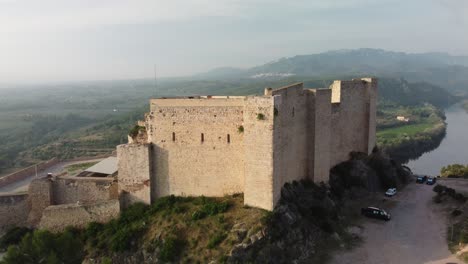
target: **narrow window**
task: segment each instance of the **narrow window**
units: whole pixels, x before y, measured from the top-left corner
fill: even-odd
[[[172,135],[172,141],[174,141],[174,143],[176,139],[175,132],[173,132]]]
[[[227,134],[227,143],[230,143],[230,134]]]
[[[203,144],[204,140],[204,133],[201,133],[201,141]]]
[[[295,108],[293,106],[292,111],[292,115],[294,118],[295,112]]]

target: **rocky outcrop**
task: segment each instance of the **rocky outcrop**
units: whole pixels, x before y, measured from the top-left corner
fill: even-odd
[[[330,182],[329,182],[331,189],[335,195],[342,196],[345,191],[355,187],[363,188],[372,192],[384,190],[393,187],[398,187],[408,182],[412,174],[410,169],[389,158],[386,154],[376,149],[374,149],[373,153],[369,155],[362,153],[350,153],[350,160],[339,164],[330,170]]]
[[[363,153],[351,153],[351,159],[338,165],[331,170],[330,187],[323,184],[319,186],[311,182],[303,181],[285,185],[282,189],[280,201],[268,220],[264,229],[254,233],[248,230],[244,239],[234,247],[230,253],[229,263],[301,263],[316,260],[329,249],[324,248],[325,241],[333,241],[340,246],[344,246],[343,236],[357,240],[361,230],[347,226],[347,216],[342,214],[344,201],[359,198],[368,195],[370,191],[379,191],[384,188],[405,184],[411,175],[411,171],[395,162],[376,149],[370,156]],[[243,234],[247,231],[246,227],[230,231]]]
[[[234,246],[230,254],[228,263],[292,263],[306,261],[314,257],[317,252],[318,245],[323,239],[335,236],[339,238],[337,227],[341,225],[339,218],[339,207],[334,197],[325,185],[318,186],[311,182],[304,181],[284,185],[282,192],[282,197],[279,204],[266,222],[266,227],[262,230],[255,232],[248,231],[244,228],[233,230],[230,232],[251,233],[244,238],[242,242]]]

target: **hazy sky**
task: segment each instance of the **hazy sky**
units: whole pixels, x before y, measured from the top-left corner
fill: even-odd
[[[140,78],[153,76],[153,65],[157,64],[159,76],[182,76],[205,71],[220,66],[246,67],[261,64],[281,57],[322,52],[335,49],[367,47],[412,52],[442,51],[457,55],[468,55],[468,0],[300,0],[99,0],[0,0],[0,83]]]

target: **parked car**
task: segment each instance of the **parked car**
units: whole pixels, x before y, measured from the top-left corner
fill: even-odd
[[[429,177],[426,182],[427,185],[434,185],[436,182],[436,177]]]
[[[397,192],[396,188],[389,188],[385,193],[386,196],[390,197],[394,196]]]
[[[418,176],[416,180],[417,183],[423,183],[427,180],[427,176]]]
[[[391,219],[391,215],[385,211],[385,210],[374,207],[369,207],[365,208],[362,208],[361,210],[361,214],[367,217],[385,220],[387,221]]]

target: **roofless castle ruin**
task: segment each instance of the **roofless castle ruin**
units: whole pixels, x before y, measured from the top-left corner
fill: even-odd
[[[43,228],[56,232],[63,230],[68,226],[83,227],[92,222],[106,222],[118,216],[121,209],[135,202],[150,203],[159,197],[170,195],[189,196],[222,196],[226,194],[244,193],[244,204],[269,210],[273,210],[280,197],[283,184],[297,180],[308,179],[317,182],[328,182],[330,168],[343,161],[347,160],[351,151],[370,153],[375,144],[377,79],[366,78],[347,81],[336,81],[327,89],[304,89],[302,82],[275,90],[266,88],[263,96],[224,97],[218,96],[203,96],[179,98],[163,98],[151,100],[150,111],[136,129],[132,131],[128,144],[117,146],[118,176],[99,177],[87,175],[83,177],[60,175],[32,180],[27,193],[0,195],[0,229],[11,226],[25,226]]]
[[[118,184],[123,206],[136,202],[150,203],[156,198],[169,195],[192,196],[220,196],[236,193],[244,193],[244,204],[272,211],[280,197],[280,192],[283,185],[294,180],[309,179],[315,182],[328,182],[329,170],[335,165],[348,159],[350,151],[370,153],[375,144],[377,89],[377,79],[363,78],[349,81],[334,81],[328,89],[305,89],[302,82],[274,90],[270,88],[265,89],[263,96],[202,96],[154,99],[150,100],[150,111],[140,125],[145,127],[129,139],[129,144],[117,146],[118,166]]]

